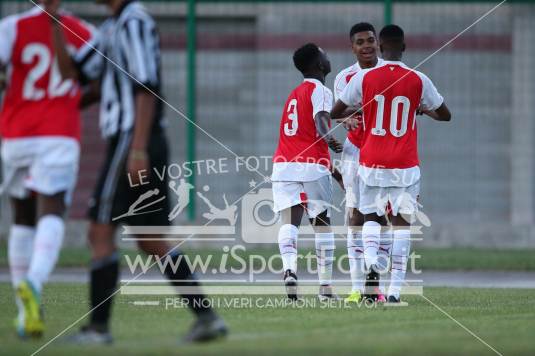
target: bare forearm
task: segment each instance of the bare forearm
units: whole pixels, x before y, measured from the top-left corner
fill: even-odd
[[[78,79],[78,72],[74,63],[72,59],[67,50],[66,43],[62,29],[62,24],[55,20],[56,19],[51,19],[52,29],[52,43],[54,51],[57,57],[58,65],[60,72],[61,76],[64,80],[67,79]],[[59,22],[61,20],[58,18]]]
[[[330,135],[330,126],[329,128],[330,115],[326,112],[321,112],[317,113],[314,119],[317,132],[324,139],[328,139],[333,135]]]
[[[155,97],[150,93],[143,90],[139,90],[135,98],[135,119],[134,134],[132,144],[132,149],[135,150],[145,151],[147,148],[151,130],[153,125],[156,102]]]

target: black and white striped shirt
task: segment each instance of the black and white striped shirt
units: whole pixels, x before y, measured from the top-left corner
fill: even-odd
[[[160,57],[160,47],[158,31],[154,20],[147,12],[144,6],[138,2],[126,0],[117,15],[106,20],[100,27],[94,43],[89,44],[85,50],[80,52],[74,59],[81,71],[82,75],[90,79],[101,79],[100,127],[103,137],[109,137],[133,129],[135,116],[135,92],[141,88],[148,88],[157,94],[161,96]],[[157,99],[153,130],[161,129],[163,110],[162,102]],[[93,48],[97,49],[107,58],[105,58]]]

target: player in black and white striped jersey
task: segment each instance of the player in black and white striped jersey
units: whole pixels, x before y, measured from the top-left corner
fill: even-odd
[[[168,193],[167,179],[154,174],[154,170],[161,172],[168,162],[168,148],[164,132],[162,102],[156,97],[161,97],[160,50],[158,31],[153,19],[139,2],[128,0],[96,0],[110,7],[114,15],[103,23],[94,43],[90,43],[73,58],[69,58],[63,44],[60,30],[53,33],[62,74],[65,78],[75,76],[82,81],[99,80],[100,96],[100,126],[102,134],[108,142],[107,157],[90,205],[89,215],[91,220],[89,235],[93,256],[91,267],[91,315],[89,324],[70,338],[75,343],[110,343],[109,324],[113,294],[117,287],[119,264],[114,235],[118,224],[149,226],[169,226],[168,216],[169,212],[168,199],[157,199],[159,203],[149,206],[153,213],[139,214],[126,214],[146,193],[157,192],[159,198]],[[186,337],[186,341],[204,341],[226,335],[227,330],[225,324],[203,301],[204,297],[198,287],[195,293],[182,294],[188,301],[188,305],[198,318],[190,332]],[[169,254],[179,266],[175,269],[169,264],[165,272],[168,278],[177,286],[195,287],[199,285],[185,260],[177,250]],[[148,255],[165,256],[171,248],[164,241],[146,240],[149,235],[143,235],[144,239],[137,244]],[[146,176],[142,178],[139,172]]]

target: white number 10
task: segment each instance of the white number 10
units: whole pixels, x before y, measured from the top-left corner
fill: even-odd
[[[390,121],[390,131],[393,136],[400,137],[404,135],[407,131],[410,103],[409,99],[404,96],[398,96],[392,99]],[[371,130],[372,135],[385,136],[387,131],[383,128],[383,123],[385,99],[384,95],[376,95],[374,98],[378,105],[376,117],[376,126]],[[400,128],[398,130],[398,109],[400,104],[402,105],[401,122]]]

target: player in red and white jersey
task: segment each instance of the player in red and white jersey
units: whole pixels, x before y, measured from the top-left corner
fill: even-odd
[[[364,222],[363,216],[358,209],[358,192],[359,186],[358,169],[360,148],[363,135],[362,125],[355,130],[348,131],[342,154],[342,165],[341,170],[345,189],[346,221],[348,226],[347,243],[347,248],[352,286],[350,295],[346,298],[346,302],[359,302],[364,291],[365,272],[361,229]],[[357,62],[339,72],[334,83],[334,96],[336,102],[353,76],[363,69],[371,68],[382,65],[383,60],[377,56],[379,49],[374,26],[369,23],[361,22],[352,26],[349,34],[352,50],[356,58]],[[388,270],[392,240],[390,231],[386,231],[381,234],[379,253],[379,263],[384,270]],[[385,285],[381,282],[378,300],[384,301]],[[350,116],[357,111],[358,107],[349,107],[343,115]]]
[[[336,298],[332,291],[331,284],[334,247],[334,235],[330,227],[330,209],[332,202],[331,165],[329,147],[336,152],[341,152],[343,146],[329,134],[330,120],[329,113],[332,107],[332,93],[324,84],[326,75],[330,72],[330,63],[324,51],[314,44],[309,43],[296,50],[293,56],[294,65],[304,75],[304,81],[291,92],[284,107],[280,125],[279,143],[273,158],[272,184],[274,205],[274,211],[281,213],[282,226],[279,231],[278,240],[285,273],[284,279],[289,299],[297,299],[297,250],[296,246],[299,228],[303,214],[306,212],[315,231],[315,237],[320,287],[319,298]]]
[[[342,117],[347,107],[362,103],[364,135],[360,153],[359,168],[360,183],[359,192],[359,209],[364,215],[363,237],[365,262],[369,272],[366,278],[366,293],[369,297],[378,283],[379,276],[377,264],[381,217],[385,215],[386,205],[390,203],[392,210],[392,223],[394,227],[394,240],[392,250],[392,279],[388,293],[388,302],[399,302],[400,291],[405,275],[410,246],[410,223],[412,216],[417,210],[417,197],[419,193],[420,174],[417,147],[417,135],[416,114],[419,109],[438,121],[450,121],[451,115],[441,96],[429,78],[422,73],[409,68],[400,61],[405,48],[403,29],[395,25],[387,25],[380,33],[380,48],[385,61],[382,66],[361,71],[352,78],[332,110],[333,118]]]
[[[55,53],[52,49],[52,31],[58,30],[41,7],[36,6],[32,10],[0,20],[0,66],[7,66],[7,79],[0,117],[0,132],[2,139],[1,155],[4,177],[1,191],[9,195],[12,201],[14,222],[10,229],[8,253],[13,286],[17,292],[17,303],[19,307],[19,316],[17,320],[17,330],[20,336],[41,336],[44,327],[40,310],[40,296],[43,285],[47,280],[57,260],[65,230],[63,216],[75,185],[79,162],[80,116],[79,106],[80,96],[79,84],[71,80],[62,80],[57,66]],[[60,12],[63,22],[71,31],[63,30],[73,55],[77,55],[83,49],[85,41],[90,41],[93,35],[93,28],[73,16]],[[58,6],[59,0],[54,3],[47,1],[46,6]]]

